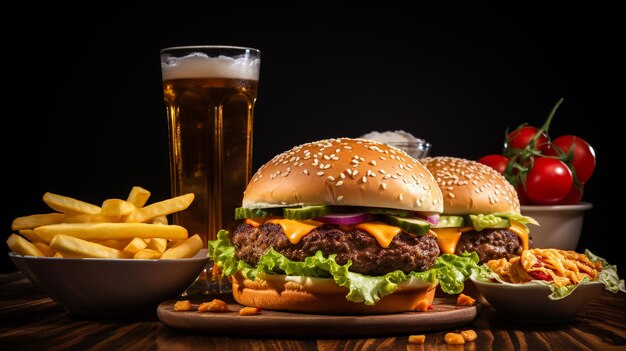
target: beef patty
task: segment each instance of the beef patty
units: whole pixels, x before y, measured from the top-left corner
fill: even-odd
[[[336,262],[342,265],[351,260],[350,271],[369,275],[382,275],[396,270],[400,270],[406,273],[413,271],[421,272],[431,269],[440,253],[436,237],[430,235],[414,236],[403,232],[396,236],[387,248],[381,247],[373,236],[363,230],[357,229],[345,231],[334,225],[323,225],[316,228],[302,238],[299,243],[293,244],[289,241],[281,226],[277,224],[265,223],[257,228],[241,222],[231,234],[231,241],[236,248],[236,257],[254,266],[262,255],[271,247],[292,261],[304,261],[306,257],[312,256],[320,249],[325,257],[336,253]]]
[[[479,232],[473,231],[464,232],[461,236],[456,247],[455,254],[459,254],[465,251],[477,253],[480,259],[480,264],[484,263],[490,260],[504,258],[509,259],[521,255],[523,248],[522,244],[518,236],[507,229],[485,229]]]

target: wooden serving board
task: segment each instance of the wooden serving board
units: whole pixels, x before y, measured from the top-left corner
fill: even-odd
[[[481,309],[480,303],[473,306],[456,306],[456,298],[435,298],[433,304],[434,308],[426,312],[411,312],[376,315],[323,315],[263,310],[259,315],[245,316],[238,315],[242,306],[238,304],[229,296],[219,296],[223,301],[227,302],[230,312],[218,313],[206,312],[202,313],[195,310],[199,302],[211,301],[213,297],[202,300],[192,300],[192,310],[183,312],[174,311],[175,300],[165,301],[158,306],[157,315],[164,325],[180,331],[232,337],[270,337],[274,338],[297,337],[328,337],[335,338],[401,335],[452,328],[469,324],[477,318]]]

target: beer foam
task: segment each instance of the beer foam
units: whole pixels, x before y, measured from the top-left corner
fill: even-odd
[[[224,56],[210,57],[202,53],[194,53],[183,57],[167,57],[162,63],[162,72],[163,80],[174,79],[197,78],[222,78],[259,80],[259,73],[260,59],[249,57],[241,57],[235,58]]]

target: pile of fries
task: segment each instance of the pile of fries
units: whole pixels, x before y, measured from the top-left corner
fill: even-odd
[[[195,194],[191,193],[146,205],[150,192],[142,187],[134,186],[126,199],[108,199],[98,206],[69,197],[47,192],[42,199],[49,207],[58,212],[18,217],[12,222],[12,229],[20,234],[11,234],[7,241],[9,248],[19,255],[75,258],[174,259],[193,257],[203,246],[202,240],[198,234],[189,237],[185,227],[168,224],[167,215],[184,210],[189,206],[194,199]]]

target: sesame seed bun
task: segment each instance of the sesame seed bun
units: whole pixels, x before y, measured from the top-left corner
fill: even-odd
[[[492,168],[477,162],[465,159],[450,157],[428,157],[419,161],[431,172],[442,192],[443,196],[444,215],[486,214],[503,212],[520,214],[520,206],[517,194],[512,185],[499,173]]]
[[[241,305],[271,310],[329,314],[363,314],[394,313],[410,311],[425,311],[433,302],[436,290],[437,283],[426,283],[420,280],[415,282],[401,283],[395,292],[382,298],[375,305],[366,305],[362,303],[356,303],[346,300],[348,289],[338,285],[330,278],[316,278],[281,275],[267,275],[251,280],[245,278],[239,271],[236,275],[230,277],[232,285],[233,298]]]
[[[243,208],[260,208],[308,205],[330,205],[378,207],[440,213],[444,210],[442,195],[432,175],[420,163],[401,150],[378,142],[362,139],[340,138],[312,142],[297,146],[278,155],[261,167],[252,178],[244,194]]]

